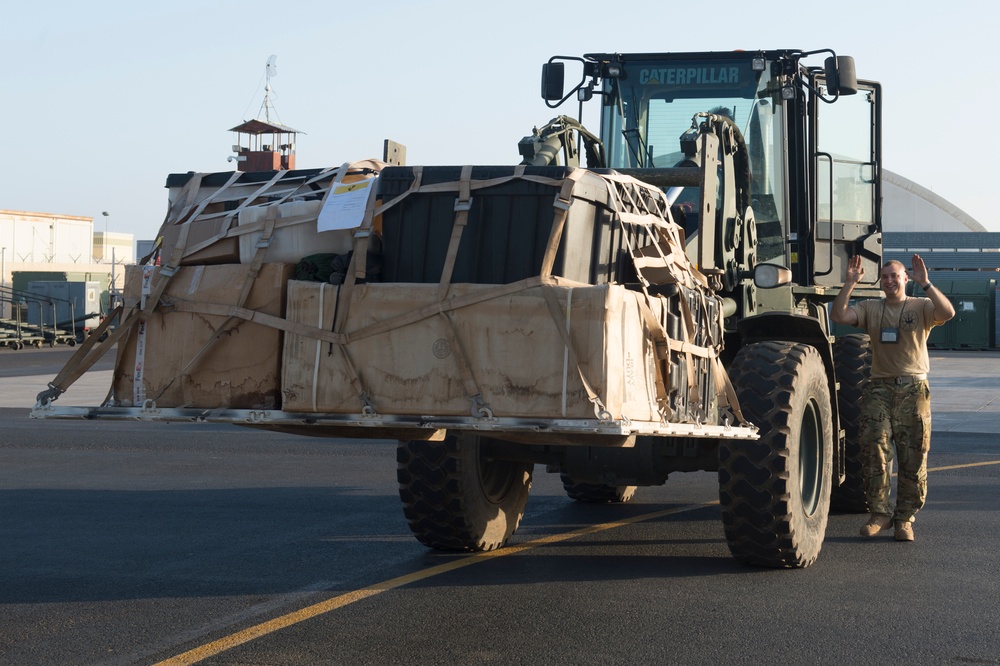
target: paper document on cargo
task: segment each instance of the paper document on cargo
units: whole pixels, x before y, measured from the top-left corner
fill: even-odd
[[[374,178],[352,183],[338,183],[325,201],[318,217],[317,224],[317,232],[344,229],[354,229],[360,226],[363,220],[369,195],[373,190],[378,178]]]

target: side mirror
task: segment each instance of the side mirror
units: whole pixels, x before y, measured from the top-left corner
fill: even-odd
[[[562,100],[564,93],[564,87],[565,65],[563,62],[550,62],[543,64],[541,82],[541,94],[543,99],[547,101],[558,101]]]
[[[765,289],[778,287],[792,282],[792,275],[791,271],[783,266],[776,264],[763,263],[755,266],[753,273],[754,283],[756,287]]]
[[[851,95],[858,93],[858,86],[854,61],[851,56],[839,56],[835,58],[831,56],[825,59],[825,72],[830,94]]]

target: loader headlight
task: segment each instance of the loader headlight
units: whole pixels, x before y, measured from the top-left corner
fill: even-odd
[[[754,284],[759,288],[773,288],[790,283],[792,279],[792,274],[790,270],[783,266],[776,264],[763,263],[755,266],[753,275],[754,277]]]

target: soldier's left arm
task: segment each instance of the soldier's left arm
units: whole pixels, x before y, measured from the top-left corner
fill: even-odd
[[[936,287],[930,282],[926,266],[922,258],[917,254],[912,255],[912,271],[914,279],[923,288],[926,295],[934,305],[933,317],[934,323],[940,325],[953,318],[956,314],[954,307],[948,298]]]

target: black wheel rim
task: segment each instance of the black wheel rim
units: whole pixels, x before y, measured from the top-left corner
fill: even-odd
[[[519,467],[516,463],[508,461],[501,461],[480,456],[478,465],[480,482],[484,495],[492,504],[499,504],[503,502],[510,490],[514,480],[514,476]]]
[[[803,509],[807,515],[812,515],[818,506],[820,497],[822,460],[822,428],[818,406],[814,401],[810,400],[804,412],[800,431],[799,446],[799,485]]]

